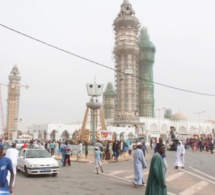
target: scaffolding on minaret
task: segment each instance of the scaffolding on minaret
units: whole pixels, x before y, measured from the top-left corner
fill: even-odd
[[[19,115],[20,95],[20,88],[23,87],[27,89],[29,88],[29,86],[20,84],[21,77],[18,69],[16,65],[15,64],[9,76],[8,92],[7,105],[7,132],[6,139],[10,140],[12,139],[16,139],[17,137],[18,125],[19,120],[20,122]]]

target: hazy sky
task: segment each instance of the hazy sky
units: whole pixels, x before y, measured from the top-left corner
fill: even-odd
[[[33,124],[54,123],[70,123],[83,120],[86,107],[86,103],[89,99],[86,88],[86,83],[93,83],[95,78],[98,83],[106,84],[114,81],[114,72],[110,70],[49,47],[15,33],[0,26],[0,83],[8,84],[8,76],[15,63],[18,67],[22,78],[21,83],[31,87],[27,90],[22,87],[20,99],[20,117],[22,121],[19,125],[21,130],[25,130]],[[147,27],[151,40],[156,47],[156,52],[154,68],[154,81],[160,83],[184,89],[211,94],[215,94],[215,84],[214,80],[215,66],[215,0],[129,0],[142,26]],[[0,23],[16,30],[76,54],[114,68],[114,59],[113,55],[114,41],[113,21],[119,12],[123,0],[44,0],[9,0],[0,2]],[[155,85],[155,109],[164,107],[172,109],[173,113],[182,112],[186,114],[190,120],[197,120],[199,116],[195,112],[205,111],[200,117],[201,121],[208,119],[215,119],[215,97],[205,96],[187,93]],[[6,121],[6,108],[7,88],[2,86],[4,114]]]

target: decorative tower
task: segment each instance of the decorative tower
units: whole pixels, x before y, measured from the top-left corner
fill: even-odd
[[[115,97],[116,97],[114,89],[112,83],[109,82],[107,85],[105,90],[103,94],[103,109],[104,117],[105,119],[109,119],[114,118],[114,107]]]
[[[115,66],[116,70],[115,73],[116,91],[115,112],[114,121],[117,122],[117,121],[126,122],[133,121],[139,116],[138,111],[139,110],[138,105],[138,97],[139,93],[138,80],[138,58],[139,50],[137,34],[138,34],[139,22],[137,18],[135,17],[135,13],[131,5],[128,0],[124,0],[117,18],[114,20],[115,40],[115,49],[114,47],[115,61],[116,65]]]
[[[84,140],[88,142],[90,138],[89,135],[90,134],[86,132],[86,126],[88,118],[88,114],[90,110],[90,112],[91,120],[90,129],[92,133],[92,142],[95,147],[96,142],[96,138],[98,123],[98,118],[97,116],[99,115],[101,127],[101,130],[106,130],[105,120],[104,119],[102,109],[101,110],[102,105],[99,101],[98,97],[101,96],[103,88],[103,84],[99,84],[93,83],[95,84],[87,84],[87,88],[88,96],[91,96],[90,100],[91,101],[86,104],[87,106],[85,113],[84,120],[82,124],[80,136],[82,140]]]
[[[139,46],[140,50],[139,59],[139,78],[141,78],[139,81],[139,115],[143,117],[153,117],[155,116],[154,111],[154,94],[153,73],[153,68],[155,51],[156,51],[155,47],[151,41],[146,28],[142,28],[140,31],[139,40]]]
[[[12,70],[9,76],[8,92],[7,107],[8,108],[7,113],[7,124],[8,136],[8,140],[10,140],[12,139],[15,132],[17,132],[18,128],[19,112],[20,94],[20,81],[21,79],[19,71],[16,65],[15,65]]]

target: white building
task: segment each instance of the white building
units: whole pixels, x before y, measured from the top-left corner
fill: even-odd
[[[52,140],[63,140],[67,139],[72,138],[72,135],[75,131],[80,129],[82,124],[81,123],[73,124],[67,124],[57,123],[59,124],[53,123],[47,123],[49,124],[36,125],[32,125],[31,130],[30,130],[33,135],[34,140],[35,139]]]
[[[164,139],[169,138],[170,128],[172,125],[176,130],[176,134],[179,139],[185,139],[188,137],[213,137],[213,129],[215,129],[215,121],[201,122],[192,122],[187,120],[186,116],[181,113],[176,113],[170,120],[166,119],[150,118],[141,117],[138,124],[133,126],[129,125],[119,126],[110,125],[111,123],[107,126],[107,130],[111,131],[117,140],[132,138],[141,136],[145,137],[147,142],[149,142],[150,138],[154,138],[158,139],[160,136]],[[72,124],[63,124],[61,123],[57,124],[51,123],[44,125],[33,125],[31,129],[34,139],[46,139],[64,140],[70,138],[72,138],[72,134],[77,130],[81,129],[82,123]],[[90,129],[90,124],[87,124],[87,129]],[[100,127],[97,128],[100,129]]]

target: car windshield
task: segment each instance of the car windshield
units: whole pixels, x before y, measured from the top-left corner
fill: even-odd
[[[27,150],[26,153],[26,158],[50,158],[51,156],[51,154],[46,150],[34,149],[36,150]]]

